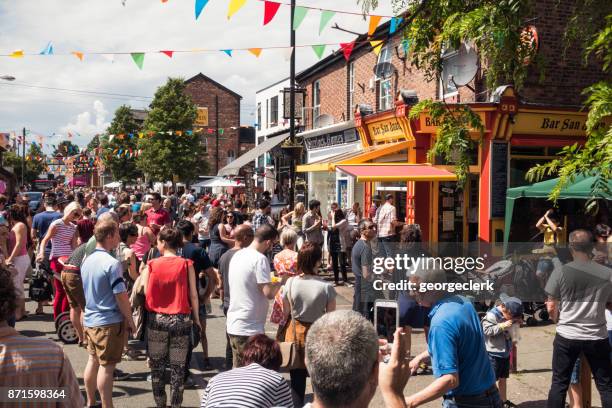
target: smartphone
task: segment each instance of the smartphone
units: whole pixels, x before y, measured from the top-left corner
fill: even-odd
[[[393,300],[376,300],[374,307],[374,320],[377,334],[380,339],[386,339],[388,343],[392,343],[394,338],[394,334],[399,325],[399,309],[398,302]]]

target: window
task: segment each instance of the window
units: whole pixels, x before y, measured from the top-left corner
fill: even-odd
[[[391,109],[393,106],[393,96],[392,77],[388,78],[378,78],[379,82],[379,88],[378,92],[379,96],[378,106],[379,110],[383,111]],[[378,64],[385,63],[390,63],[392,55],[392,48],[391,43],[386,43],[382,48],[379,55],[378,60]]]
[[[260,131],[261,131],[261,122],[262,118],[261,113],[261,103],[260,101],[257,105],[257,130]]]
[[[348,68],[348,89],[349,93],[348,104],[348,109],[349,111],[347,116],[351,119],[355,118],[354,117],[355,104],[354,99],[354,83],[355,79],[354,66],[354,62],[350,62]]]
[[[266,129],[269,128],[269,100],[266,100]]]
[[[203,152],[206,153],[208,152],[208,140],[205,134],[202,139]]]
[[[312,102],[313,106],[313,128],[314,126],[314,122],[316,118],[320,115],[320,81],[316,80],[313,84],[313,98]]]
[[[227,155],[227,162],[228,164],[235,160],[235,152],[232,150],[228,150]]]
[[[443,51],[442,62],[441,90],[441,97],[457,92],[457,89],[453,82],[449,80],[451,76],[457,76],[460,65],[458,60],[459,58],[459,52],[455,49],[451,49]]]
[[[270,125],[273,127],[277,125],[278,123],[278,96],[275,96],[270,99]]]

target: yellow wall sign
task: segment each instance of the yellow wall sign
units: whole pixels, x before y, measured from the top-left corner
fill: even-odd
[[[367,124],[368,130],[372,141],[379,141],[395,139],[405,139],[406,136],[401,126],[396,118],[393,118],[385,120]]]
[[[420,124],[418,133],[429,133],[433,134],[437,133],[437,130],[440,125],[440,120],[434,120],[429,114],[425,113],[421,113],[419,117],[419,122]],[[486,118],[484,112],[474,112],[480,117],[482,125],[486,127]],[[487,129],[484,130],[487,131]]]
[[[200,126],[208,126],[208,108],[206,107],[198,107],[197,110],[197,117],[195,123],[195,125]]]
[[[554,135],[581,136],[586,136],[586,127],[587,113],[581,114],[574,113],[562,114],[526,112],[520,112],[516,116],[516,123],[514,124],[513,131],[514,134],[531,134]],[[606,126],[602,122],[599,126]]]

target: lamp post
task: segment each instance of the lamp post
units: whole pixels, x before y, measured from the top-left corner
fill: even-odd
[[[294,13],[296,2],[295,0],[291,0],[290,23],[290,45],[292,48],[290,63],[290,106],[289,115],[290,113],[289,123],[290,127],[289,132],[291,145],[294,145],[295,141],[295,54],[296,56],[295,44]],[[292,209],[294,204],[296,173],[295,175],[296,160],[293,154],[290,161],[289,175],[290,177],[289,184],[289,205]]]

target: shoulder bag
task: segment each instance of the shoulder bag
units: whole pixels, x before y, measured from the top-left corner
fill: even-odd
[[[282,361],[280,369],[281,372],[288,372],[293,369],[302,368],[302,363],[295,340],[296,338],[296,329],[294,320],[292,314],[293,308],[293,304],[291,296],[291,288],[294,278],[290,278],[291,283],[287,282],[288,290],[287,296],[290,307],[290,314],[287,325],[293,323],[293,341],[289,342],[283,341],[279,343],[282,356]]]

